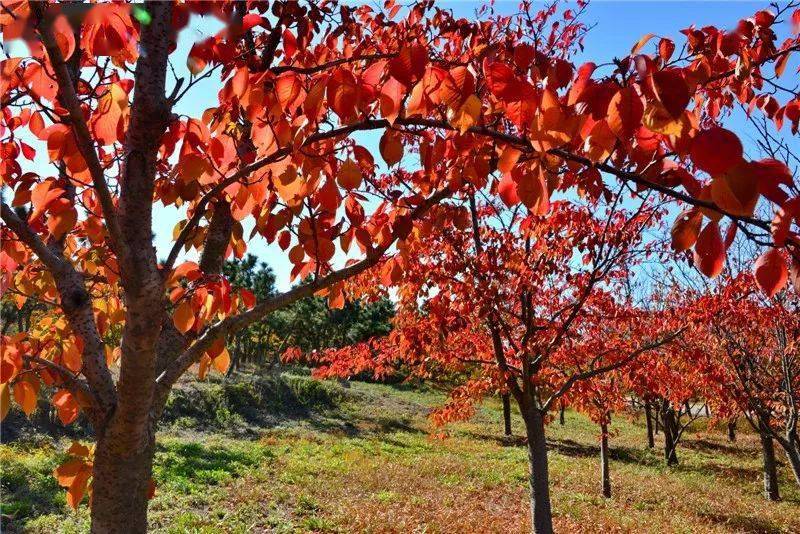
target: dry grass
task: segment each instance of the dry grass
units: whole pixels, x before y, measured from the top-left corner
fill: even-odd
[[[151,519],[154,529],[170,532],[502,532],[528,532],[527,478],[526,454],[519,440],[509,445],[499,438],[500,422],[499,404],[488,403],[471,422],[454,426],[446,439],[433,439],[425,416],[429,407],[440,400],[439,394],[354,383],[349,401],[337,411],[271,429],[255,442],[210,435],[182,469],[162,467],[159,493],[152,506]],[[567,424],[549,426],[551,485],[557,532],[800,532],[800,492],[788,476],[788,467],[781,466],[783,503],[768,503],[762,499],[758,447],[754,435],[742,434],[736,444],[726,442],[721,431],[696,426],[679,450],[680,466],[666,469],[658,452],[645,449],[643,423],[619,417],[614,422],[612,469],[613,499],[604,499],[599,495],[596,428],[582,416],[568,412]],[[61,530],[85,528],[85,512],[65,522],[63,514],[53,513],[29,523],[30,530],[43,531],[58,524]],[[168,438],[156,462],[167,463],[186,453],[186,436]],[[515,429],[521,432],[521,422],[515,418]]]

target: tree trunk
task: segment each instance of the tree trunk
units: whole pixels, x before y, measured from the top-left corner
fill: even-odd
[[[118,449],[111,439],[100,438],[97,443],[94,459],[93,470],[91,520],[91,533],[96,534],[138,534],[147,532],[147,513],[155,443],[155,436],[151,435],[146,445],[134,453],[127,453]]]
[[[601,477],[602,495],[606,498],[611,498],[611,486],[609,472],[609,459],[608,436],[608,427],[606,423],[601,423],[601,438],[600,455]]]
[[[661,410],[659,402],[656,402],[655,409],[656,413],[654,429],[654,434],[658,434],[661,428],[661,419],[660,410]]]
[[[652,416],[650,400],[645,402],[645,416],[646,420],[647,432],[648,448],[654,448],[654,433]]]
[[[765,498],[771,501],[776,501],[780,500],[778,480],[777,475],[776,462],[773,439],[771,435],[766,431],[761,428],[760,437],[762,449],[763,461],[764,492]]]
[[[562,403],[560,403],[559,418],[559,424],[563,426],[565,423],[565,405]]]
[[[529,482],[530,486],[530,503],[532,519],[532,531],[536,534],[553,534],[551,505],[549,491],[549,482],[547,448],[545,437],[543,414],[536,407],[522,408],[525,412],[524,419],[528,441],[528,452],[530,472]]]
[[[800,485],[800,449],[796,442],[790,441],[786,445],[782,444],[788,460],[796,482],[799,487]]]
[[[504,426],[504,435],[508,437],[512,436],[511,415],[511,411],[510,396],[507,392],[502,395],[503,414]]]
[[[674,410],[670,407],[668,402],[663,401],[661,410],[664,439],[664,443],[665,459],[668,466],[677,465],[678,461],[676,449],[676,438],[675,433],[677,429],[674,421],[675,415]]]
[[[728,441],[733,442],[737,441],[736,440],[736,420],[734,419],[727,423],[727,429]]]

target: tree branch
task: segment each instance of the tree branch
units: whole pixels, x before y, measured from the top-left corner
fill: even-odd
[[[675,339],[685,331],[686,326],[662,338],[644,345],[631,353],[620,361],[572,375],[556,392],[552,394],[544,404],[541,411],[545,412],[549,410],[553,402],[565,394],[576,382],[586,380],[604,373],[617,369],[626,365],[642,354],[649,351],[669,343]]]
[[[206,329],[204,333],[161,373],[157,379],[158,395],[162,404],[174,382],[192,365],[198,361],[215,340],[247,327],[277,310],[328,287],[362,273],[379,262],[387,250],[391,247],[395,239],[369,254],[365,259],[330,274],[299,285],[286,292],[279,294],[259,303],[252,309],[237,315],[226,318]],[[446,186],[432,195],[412,210],[410,216],[412,220],[419,219],[434,205],[452,194]]]
[[[41,38],[53,68],[59,86],[58,95],[59,103],[68,111],[69,121],[76,139],[76,143],[88,167],[97,196],[103,211],[104,218],[111,240],[111,244],[114,251],[118,256],[124,255],[122,235],[117,219],[115,206],[97,154],[92,136],[87,126],[75,88],[75,82],[72,78],[52,30],[52,21],[44,11],[46,4],[42,2],[32,2],[31,7],[38,12],[42,22],[39,26]],[[80,53],[77,49],[74,53]]]

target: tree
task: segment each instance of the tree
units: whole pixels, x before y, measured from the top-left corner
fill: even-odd
[[[320,359],[319,375],[351,374],[371,364],[381,373],[395,361],[401,361],[422,377],[445,373],[460,373],[463,379],[451,392],[449,402],[433,416],[440,423],[468,417],[473,414],[473,403],[494,391],[509,391],[520,409],[528,438],[532,522],[537,532],[552,532],[545,427],[545,420],[561,399],[579,384],[625,366],[642,354],[665,346],[681,332],[670,314],[647,314],[612,296],[625,285],[631,264],[653,247],[641,242],[644,228],[654,223],[659,213],[646,198],[631,212],[620,207],[620,195],[598,196],[579,201],[557,201],[544,216],[489,201],[478,204],[473,193],[463,207],[451,203],[432,208],[432,217],[442,230],[415,250],[407,249],[399,268],[403,270],[395,328],[389,338],[354,348],[329,352]],[[383,265],[381,275],[387,277],[402,258],[394,258]]]
[[[275,313],[263,320],[239,331],[232,335],[228,342],[231,356],[231,362],[227,372],[228,377],[244,363],[259,362],[272,362],[277,360],[285,345],[285,338],[281,338],[275,327]],[[234,289],[242,288],[252,293],[256,299],[261,300],[267,299],[276,293],[275,282],[275,276],[270,267],[265,263],[258,263],[256,257],[248,253],[242,260],[237,259],[227,260],[223,266],[223,274],[230,282]]]
[[[609,447],[610,427],[613,413],[624,408],[627,390],[623,388],[625,383],[621,378],[620,373],[624,372],[624,367],[621,370],[599,374],[592,378],[576,383],[568,395],[573,400],[572,404],[580,411],[586,414],[599,427],[600,445],[600,487],[602,496],[609,499],[612,495],[610,469]]]
[[[544,214],[552,190],[572,187],[608,189],[609,181],[658,192],[692,207],[673,232],[679,249],[693,246],[703,272],[715,275],[724,258],[717,222],[722,214],[748,232],[771,233],[771,222],[753,217],[751,207],[759,198],[780,208],[771,241],[783,251],[770,255],[766,286],[785,286],[788,253],[795,269],[797,200],[784,168],[771,161],[747,162],[736,135],[716,125],[737,95],[743,104],[762,110],[777,127],[800,124],[798,96],[765,89],[762,67],[771,63],[780,76],[789,54],[800,47],[796,35],[779,42],[776,32],[792,4],[775,14],[763,11],[728,35],[711,27],[688,30],[686,51],[673,59],[674,44],[662,39],[657,56],[640,54],[644,41],[608,73],[591,63],[577,69],[568,59],[586,31],[576,12],[549,6],[537,14],[526,1],[511,18],[484,9],[475,20],[459,19],[425,1],[403,9],[390,0],[383,10],[334,4],[247,1],[89,5],[3,0],[0,23],[4,39],[23,38],[29,54],[2,60],[2,179],[13,200],[2,203],[3,237],[1,263],[3,287],[48,303],[55,327],[41,338],[21,335],[3,340],[2,395],[27,402],[27,376],[58,386],[52,400],[66,423],[84,410],[97,439],[91,466],[72,481],[69,498],[77,505],[91,475],[93,532],[145,531],[156,423],[174,382],[192,367],[227,369],[226,338],[301,298],[324,292],[334,307],[344,304],[344,283],[439,229],[421,221],[436,203],[484,187]],[[247,291],[235,291],[221,273],[225,257],[244,255],[250,236],[277,243],[294,265],[291,277],[308,281],[258,302]],[[153,214],[159,205],[185,208],[169,253],[160,261],[153,243]],[[177,56],[176,35],[198,15],[211,15],[225,24],[219,33],[194,45],[187,58]],[[186,116],[177,108],[199,83],[218,75],[220,90],[205,112]],[[379,153],[392,172],[385,173],[357,137],[365,131],[382,131]],[[41,176],[31,162],[44,145],[56,176]],[[419,165],[406,171],[404,154],[419,153]],[[187,250],[199,256],[196,264],[181,255]],[[171,69],[186,60],[188,72]],[[29,216],[21,217],[13,207],[25,207]],[[254,226],[246,239],[243,222]]]
[[[800,356],[797,345],[800,334],[797,296],[789,293],[768,300],[754,291],[753,275],[746,271],[722,280],[713,291],[697,297],[696,308],[706,316],[697,343],[701,344],[705,357],[700,368],[715,391],[714,399],[722,416],[733,417],[741,415],[760,436],[764,463],[765,496],[772,501],[780,499],[773,442],[777,442],[785,452],[795,479],[800,485],[800,442],[798,431],[800,396]]]

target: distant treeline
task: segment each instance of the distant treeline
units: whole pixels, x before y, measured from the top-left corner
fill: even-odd
[[[309,297],[271,314],[264,320],[238,333],[228,342],[232,362],[228,373],[233,373],[244,364],[269,367],[278,363],[281,355],[287,348],[296,347],[303,353],[330,348],[337,348],[360,342],[374,336],[386,335],[391,329],[391,320],[394,315],[394,305],[387,297],[372,303],[348,300],[342,309],[330,309],[324,297]],[[234,286],[250,290],[260,300],[276,294],[275,277],[272,268],[249,253],[244,259],[226,261],[223,272]]]

